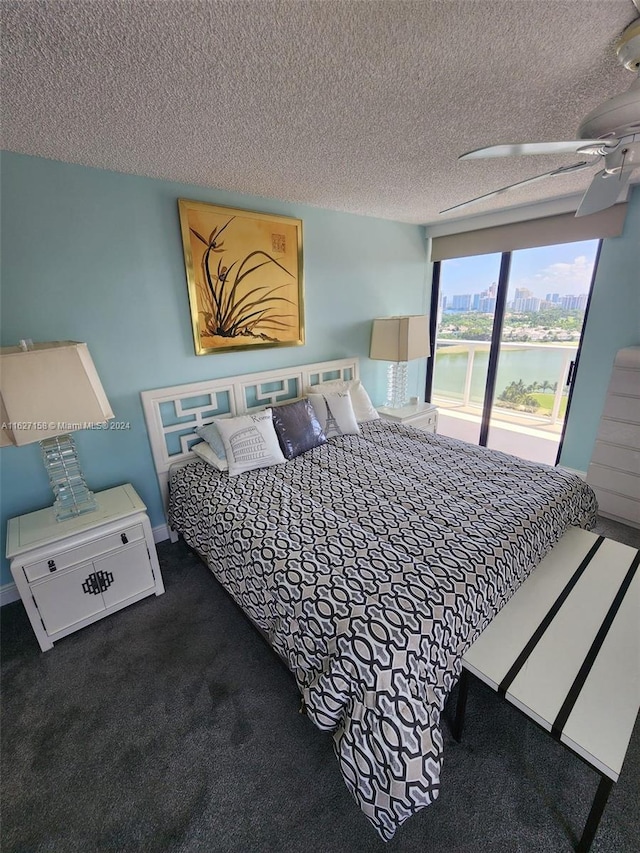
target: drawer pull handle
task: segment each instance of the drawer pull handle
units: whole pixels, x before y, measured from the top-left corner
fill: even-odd
[[[114,581],[113,573],[102,570],[95,573],[102,592],[106,591],[110,587]]]
[[[82,585],[82,589],[85,594],[95,595],[99,595],[101,591],[100,584],[98,579],[95,573],[91,573],[83,583]]]
[[[121,540],[123,544],[127,544],[128,542],[129,541],[127,536],[126,533],[122,533],[121,536]]]
[[[48,566],[49,572],[53,572],[57,570],[56,563],[55,565],[55,560],[51,559],[49,560],[48,561]]]
[[[85,594],[98,595],[102,592],[106,591],[112,584],[114,581],[113,573],[101,570],[89,575],[82,585],[82,589]]]

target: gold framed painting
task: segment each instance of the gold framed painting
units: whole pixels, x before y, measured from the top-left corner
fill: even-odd
[[[304,344],[304,323],[302,245],[302,221],[294,218],[254,212],[180,199],[178,203],[195,349],[197,355],[266,347],[296,346]]]

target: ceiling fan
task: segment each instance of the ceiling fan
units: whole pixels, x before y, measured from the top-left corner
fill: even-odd
[[[618,60],[628,69],[639,74],[628,90],[607,100],[589,114],[580,124],[577,140],[552,142],[500,144],[471,151],[459,156],[459,160],[542,154],[565,153],[603,157],[603,169],[597,172],[582,199],[575,216],[584,216],[611,207],[629,181],[633,170],[640,167],[640,18],[626,28],[616,44]],[[592,167],[595,161],[583,160],[499,189],[440,211],[442,215],[538,181]]]

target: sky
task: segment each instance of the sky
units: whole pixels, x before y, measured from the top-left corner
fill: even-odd
[[[561,296],[588,293],[598,246],[598,240],[592,240],[516,251],[512,252],[508,297],[512,299],[515,287],[526,287],[536,296],[544,299],[548,293],[557,293]],[[501,254],[492,254],[443,261],[441,268],[441,293],[448,297],[458,294],[474,293],[486,290],[492,283],[498,281]]]

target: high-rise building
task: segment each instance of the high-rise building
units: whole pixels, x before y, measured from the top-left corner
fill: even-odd
[[[515,313],[536,312],[540,311],[541,300],[533,295],[531,291],[526,288],[516,288],[515,293],[515,297],[512,304],[512,309]]]
[[[452,310],[462,312],[469,311],[471,308],[472,298],[471,294],[457,294],[452,297]]]
[[[533,297],[535,295],[527,288],[515,288],[514,295],[514,300],[521,299],[525,299]]]
[[[482,295],[478,302],[478,306],[477,310],[482,313],[490,314],[495,312],[496,300],[494,296],[489,296]]]
[[[579,295],[569,295],[561,297],[560,304],[564,310],[584,310],[586,306],[587,294],[583,294]]]

